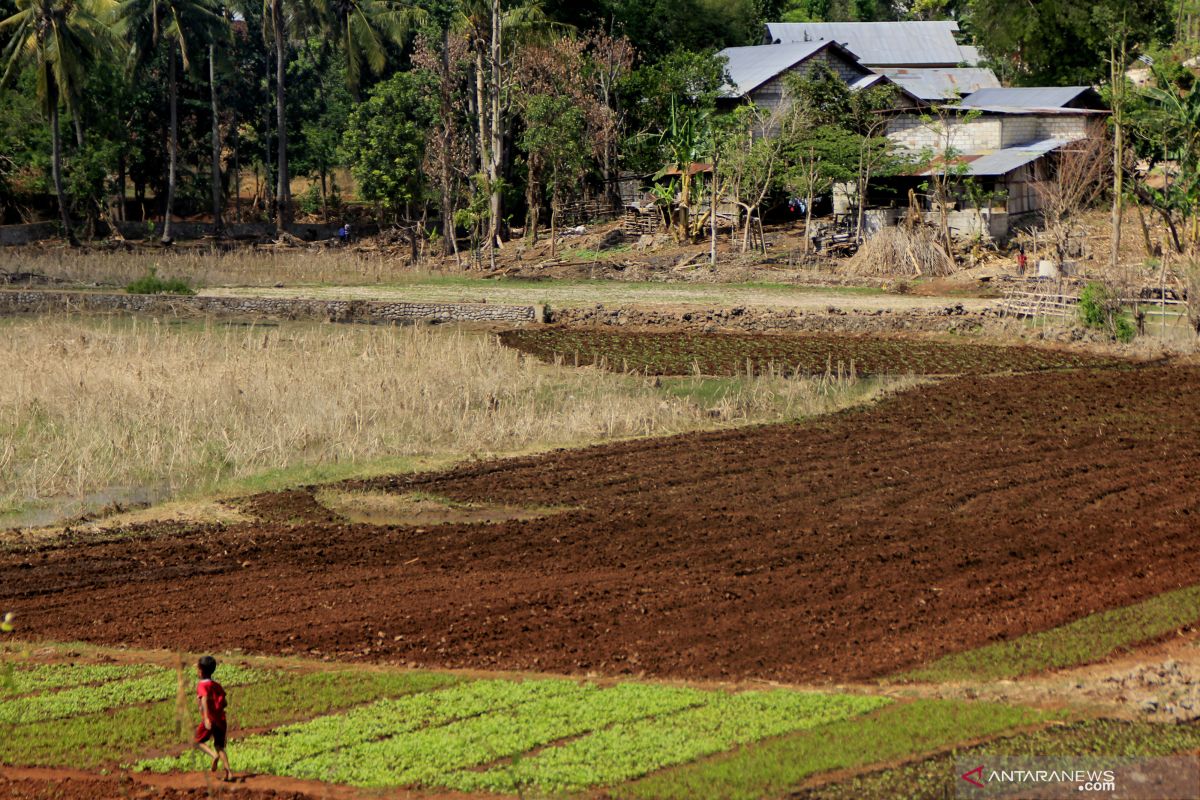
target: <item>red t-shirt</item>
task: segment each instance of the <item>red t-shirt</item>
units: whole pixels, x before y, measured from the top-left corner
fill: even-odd
[[[226,727],[226,695],[222,686],[213,679],[205,679],[198,682],[197,687],[197,695],[203,703],[213,727],[222,728]]]

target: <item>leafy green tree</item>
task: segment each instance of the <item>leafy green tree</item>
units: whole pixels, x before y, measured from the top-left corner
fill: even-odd
[[[353,101],[346,81],[346,56],[339,50],[317,47],[311,39],[301,47],[289,68],[289,81],[297,90],[288,111],[290,129],[296,133],[291,140],[291,153],[289,161],[294,171],[314,179],[322,213],[328,219],[333,186],[332,179],[334,167],[342,163],[339,150],[343,133],[347,127]]]
[[[122,0],[115,15],[130,43],[129,66],[131,70],[144,63],[157,48],[161,39],[166,42],[168,63],[169,143],[167,190],[162,237],[164,244],[172,241],[171,226],[177,183],[179,152],[178,123],[178,87],[177,62],[181,63],[185,73],[194,70],[196,62],[192,54],[205,52],[208,46],[228,30],[213,0]]]
[[[432,125],[436,108],[434,87],[421,73],[398,73],[373,87],[367,99],[353,111],[344,137],[342,152],[357,182],[361,198],[375,203],[395,219],[410,212],[413,204],[424,201],[425,185],[421,171],[427,132]]]
[[[321,30],[337,43],[345,57],[345,79],[352,96],[359,100],[364,68],[374,75],[381,74],[387,62],[387,45],[402,43],[412,28],[424,18],[425,12],[418,7],[391,0],[311,0],[317,14]]]
[[[526,99],[523,115],[525,128],[519,144],[531,162],[536,161],[543,166],[546,177],[545,183],[550,194],[551,216],[551,256],[556,254],[558,213],[567,187],[578,184],[587,161],[588,146],[584,139],[586,123],[583,112],[569,97],[561,95],[537,95]]]
[[[628,135],[623,145],[625,164],[636,172],[653,173],[662,166],[661,133],[669,127],[676,108],[692,107],[702,114],[714,114],[722,88],[727,83],[726,62],[714,53],[700,53],[678,50],[657,62],[639,67],[620,82],[619,92],[622,106],[629,112]]]
[[[1172,22],[1167,0],[1141,0],[1131,3],[1121,0],[1094,0],[1085,4],[1072,0],[1029,0],[1015,4],[1010,0],[971,0],[970,19],[984,50],[1001,73],[1015,81],[1027,85],[1094,85],[1109,77],[1108,63],[1114,26],[1119,22],[1129,43],[1129,57],[1137,55],[1137,47],[1169,36]]]
[[[36,75],[34,69],[26,67],[12,83],[14,90],[0,92],[0,221],[26,221],[25,207],[32,197],[53,190],[46,178],[49,172],[50,135],[36,91]]]
[[[0,77],[0,87],[7,87],[27,64],[35,69],[37,94],[50,125],[52,177],[65,235],[73,246],[79,244],[71,226],[63,181],[63,169],[59,114],[61,104],[74,114],[80,102],[79,96],[89,70],[102,61],[112,51],[113,37],[104,20],[107,10],[100,0],[17,0],[15,13],[0,22],[0,33],[9,37],[3,52],[4,72]],[[77,125],[77,137],[82,145],[82,129]]]

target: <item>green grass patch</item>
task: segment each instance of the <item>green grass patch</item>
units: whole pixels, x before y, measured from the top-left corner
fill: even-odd
[[[772,736],[814,728],[880,708],[890,702],[887,698],[780,691],[768,691],[734,694],[712,693],[705,705],[672,714],[612,726],[514,763],[483,772],[462,772],[443,782],[457,789],[517,792],[529,786],[550,793],[575,791],[630,780],[660,768],[683,763]]]
[[[5,683],[0,685],[0,697],[21,695],[67,688],[96,683],[106,683],[144,676],[161,669],[150,665],[78,664],[16,664]]]
[[[197,293],[187,281],[177,278],[165,278],[158,277],[156,267],[150,267],[147,274],[128,284],[125,288],[126,292],[132,294],[169,294],[185,296],[191,296]]]
[[[174,698],[150,704],[20,725],[0,725],[0,763],[31,766],[90,768],[131,761],[151,751],[167,749],[190,742],[190,734],[198,720],[193,693],[189,684],[185,717],[179,718]],[[458,680],[450,675],[421,672],[392,672],[342,671],[299,674],[283,674],[266,682],[229,688],[229,717],[234,741],[238,729],[270,727],[388,697],[446,686]]]
[[[19,724],[72,717],[117,708],[153,702],[175,697],[178,690],[177,676],[173,671],[161,670],[153,674],[92,686],[78,686],[56,692],[32,695],[6,700],[0,707],[0,724]],[[219,678],[223,685],[238,686],[272,679],[273,673],[263,670],[251,670],[225,664],[221,669]]]
[[[936,750],[959,742],[1045,722],[1056,717],[1051,713],[990,703],[974,703],[946,700],[921,700],[886,707],[869,716],[840,721],[807,732],[754,745],[712,759],[662,772],[615,790],[615,797],[662,800],[755,800],[762,797],[783,795],[813,775],[834,770],[848,769]],[[881,797],[890,795],[862,794],[858,797]]]
[[[792,796],[798,800],[860,800],[864,798],[940,798],[953,796],[957,779],[956,761],[963,757],[977,758],[1004,756],[1099,756],[1110,758],[1167,756],[1200,748],[1200,724],[1172,726],[1111,720],[1092,720],[996,740],[979,746],[952,751],[912,764],[884,770],[827,786],[816,787]]]
[[[1136,604],[1093,614],[1057,628],[941,658],[922,668],[902,673],[891,679],[897,681],[937,683],[941,682],[997,680],[1097,661],[1129,647],[1153,639],[1200,620],[1200,585],[1162,594]]]
[[[746,378],[722,378],[689,377],[685,378],[667,378],[662,380],[662,388],[673,396],[690,401],[701,407],[710,409],[718,406],[732,395],[735,395],[746,386]]]

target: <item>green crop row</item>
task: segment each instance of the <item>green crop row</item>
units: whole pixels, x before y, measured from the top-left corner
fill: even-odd
[[[326,716],[279,728],[267,734],[250,737],[238,745],[238,768],[281,775],[310,774],[314,769],[297,767],[297,763],[322,755],[331,750],[346,748],[458,720],[572,691],[577,685],[565,680],[519,682],[488,680],[466,683],[446,689],[382,700],[338,715]],[[136,765],[140,769],[162,772],[183,768],[188,757],[147,760]]]
[[[54,693],[15,698],[0,704],[0,724],[16,724],[71,717],[109,709],[157,701],[175,697],[178,691],[177,675],[171,671],[164,670],[154,674],[93,686],[79,686]],[[268,671],[241,668],[234,665],[222,665],[219,677],[223,685],[232,686],[254,683],[271,678],[275,674]]]
[[[925,667],[894,676],[893,680],[922,682],[981,681],[1011,678],[1048,669],[1060,668],[1096,661],[1124,648],[1153,639],[1200,620],[1200,585],[1164,593],[1135,604],[1090,615],[1059,627],[938,659]]]
[[[78,716],[19,725],[0,725],[0,762],[25,766],[64,766],[84,768],[127,762],[148,751],[166,749],[184,744],[196,721],[195,705],[189,704],[182,719],[177,718],[174,698],[165,701]],[[230,692],[230,721],[235,741],[238,729],[270,727],[391,696],[423,691],[456,682],[455,677],[425,672],[387,672],[339,671],[301,674],[283,674],[274,679],[239,687]],[[240,742],[234,745],[240,760]]]
[[[874,710],[890,703],[887,698],[778,691],[733,694],[712,693],[707,704],[675,714],[618,724],[512,764],[482,772],[462,771],[442,779],[442,784],[456,789],[516,792],[530,786],[549,792],[573,791],[630,780],[666,766],[684,763],[765,738],[812,728]]]
[[[1045,723],[1060,716],[1056,713],[989,703],[942,700],[920,700],[908,703],[895,703],[869,716],[845,720],[813,730],[756,744],[727,754],[652,775],[612,792],[620,800],[755,800],[762,797],[784,796],[811,776],[840,769],[850,769],[934,751],[961,741],[994,735],[1014,729]],[[892,797],[891,793],[862,793],[857,797]]]
[[[668,715],[705,702],[705,693],[690,689],[627,684],[608,689],[580,685],[575,691],[441,727],[423,729],[412,734],[356,747],[304,763],[306,769],[317,767],[319,771],[305,775],[367,787],[381,787],[415,784],[446,785],[450,774],[517,755],[564,738],[576,736],[619,723],[655,715]]]
[[[0,686],[0,694],[20,695],[90,684],[104,683],[142,676],[152,672],[161,672],[162,668],[150,665],[78,664],[17,664],[10,674],[10,679],[5,686]]]

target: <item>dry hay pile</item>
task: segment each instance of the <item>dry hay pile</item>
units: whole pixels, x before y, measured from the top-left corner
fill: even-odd
[[[866,276],[882,276],[941,277],[953,274],[956,268],[954,261],[946,255],[935,230],[928,226],[920,225],[909,228],[900,226],[884,228],[875,235],[867,239],[846,265],[846,272],[853,275]]]

